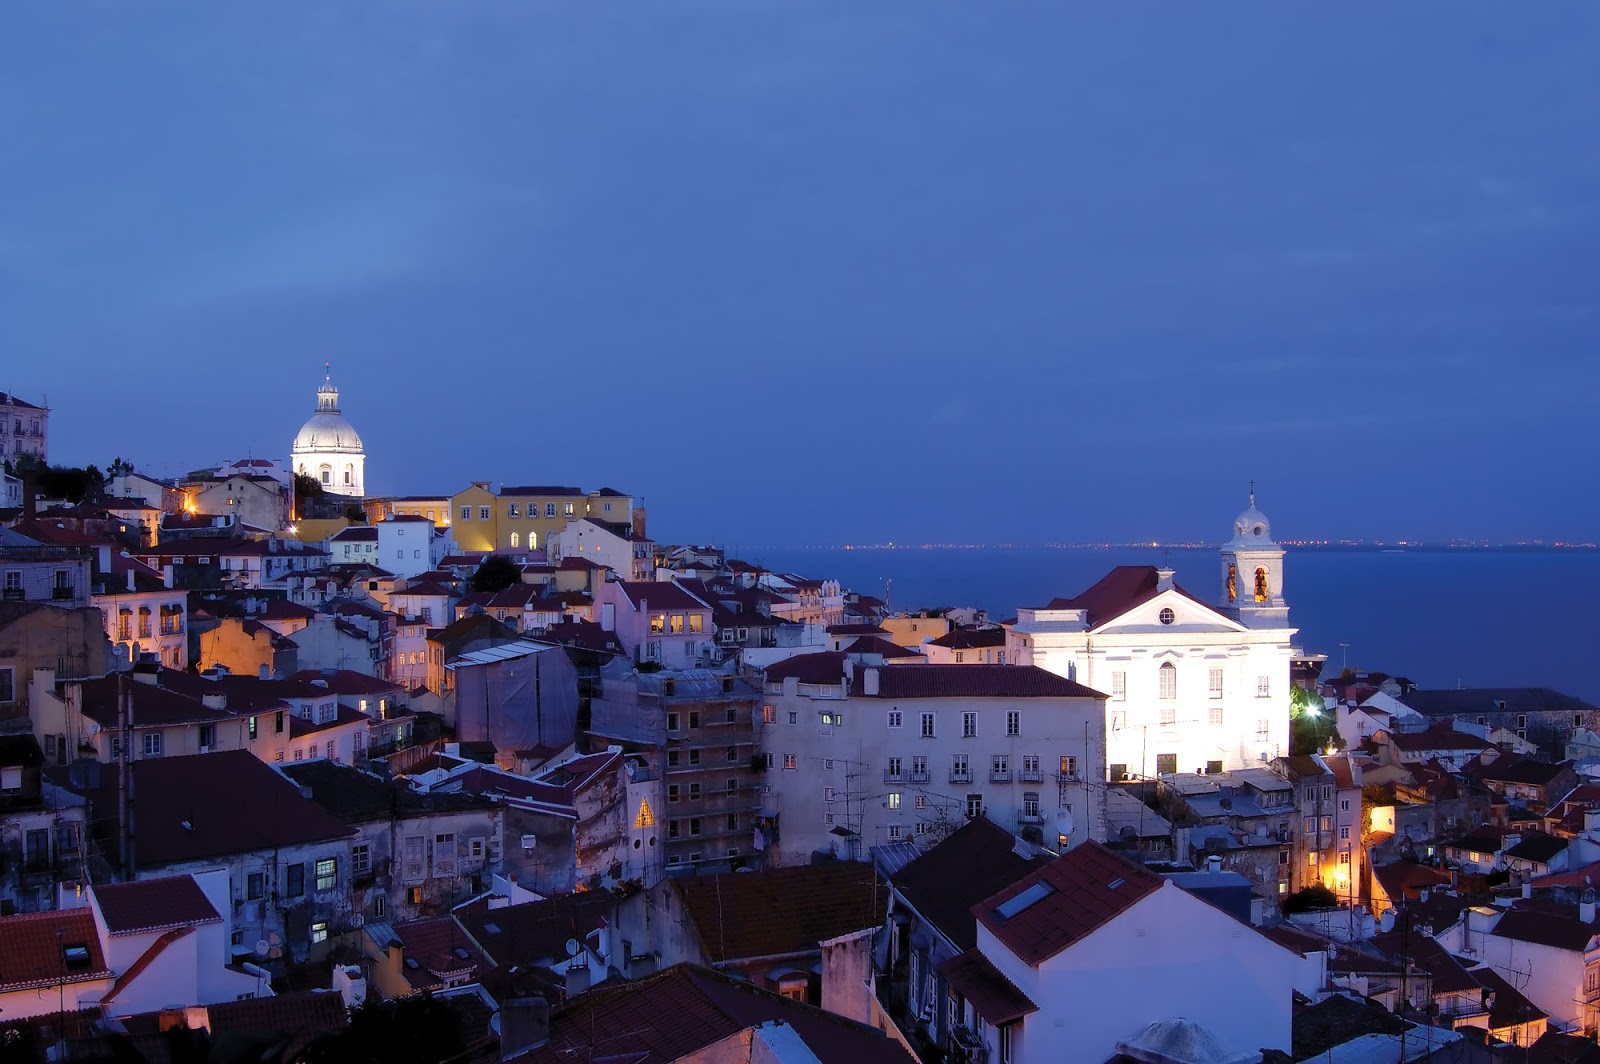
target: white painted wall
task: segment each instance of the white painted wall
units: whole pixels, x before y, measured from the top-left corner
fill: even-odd
[[[1115,1056],[1117,1042],[1131,1038],[1156,1020],[1187,1017],[1208,1027],[1225,1049],[1240,1053],[1267,1048],[1290,1049],[1293,988],[1303,974],[1301,957],[1168,882],[1125,912],[1037,968],[1024,964],[979,923],[978,947],[1040,1010],[1024,1019],[1012,1054],[1015,1064],[1072,1060],[1099,1061]]]

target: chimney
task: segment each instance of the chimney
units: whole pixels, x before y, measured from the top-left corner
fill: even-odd
[[[565,991],[569,998],[588,990],[591,982],[591,974],[587,964],[570,963],[565,971]]]
[[[267,680],[271,678],[270,670],[270,666],[266,664],[261,664],[258,668],[258,679],[263,680]]]
[[[174,587],[174,567],[171,563],[163,566],[162,573],[164,586],[170,589]]]
[[[149,685],[159,686],[159,662],[155,660],[146,660],[141,657],[132,664],[132,674],[135,681]]]
[[[1157,569],[1158,577],[1158,582],[1157,591],[1166,591],[1172,588],[1175,574],[1175,570],[1165,567]]]
[[[130,593],[136,591],[135,570],[130,566],[126,573],[127,589]]]
[[[1524,880],[1521,885],[1521,897],[1524,899],[1531,899],[1531,880]]]
[[[1588,888],[1580,895],[1579,910],[1579,918],[1582,923],[1593,924],[1596,918],[1596,895],[1594,889]]]
[[[111,545],[100,545],[96,547],[98,572],[102,575],[109,575],[111,568]]]
[[[879,668],[870,667],[863,670],[863,693],[867,696],[878,696],[880,689],[880,681]]]
[[[1584,835],[1600,841],[1600,808],[1592,808],[1584,810]]]
[[[1222,857],[1213,855],[1206,858],[1206,866],[1208,874],[1220,874],[1222,870]]]
[[[541,996],[508,998],[502,1005],[500,1015],[501,1028],[500,1033],[502,1059],[511,1058],[526,1050],[545,1045],[549,1041],[550,1029],[550,1011],[548,1002]]]
[[[205,691],[202,695],[202,703],[205,708],[216,711],[225,711],[227,704],[226,692]]]

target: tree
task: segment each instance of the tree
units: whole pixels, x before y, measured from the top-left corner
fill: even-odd
[[[107,468],[107,479],[113,479],[134,473],[134,468],[132,464],[118,455]]]
[[[471,587],[474,592],[497,592],[513,586],[521,581],[521,572],[519,567],[508,558],[497,555],[491,555],[482,562],[472,575]]]
[[[1289,895],[1282,904],[1282,912],[1286,915],[1338,907],[1338,898],[1331,889],[1320,884],[1315,884]]]
[[[1291,689],[1291,732],[1290,753],[1296,755],[1320,752],[1327,747],[1340,745],[1332,714],[1326,709],[1321,694],[1294,685]]]

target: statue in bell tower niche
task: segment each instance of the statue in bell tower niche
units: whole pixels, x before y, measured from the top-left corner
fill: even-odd
[[[1257,507],[1253,481],[1247,507],[1234,521],[1231,538],[1220,549],[1218,608],[1245,626],[1255,628],[1288,627],[1288,606],[1284,597],[1285,551],[1273,538],[1271,522]]]
[[[1257,568],[1255,572],[1255,601],[1259,604],[1266,603],[1268,599],[1268,590],[1267,573],[1265,568]]]
[[[1227,569],[1226,586],[1227,598],[1230,603],[1237,601],[1238,589],[1237,583],[1238,579],[1237,566],[1234,564],[1229,564]]]

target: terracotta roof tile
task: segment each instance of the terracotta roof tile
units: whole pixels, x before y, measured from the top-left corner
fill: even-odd
[[[978,949],[974,947],[941,963],[937,968],[938,973],[944,976],[950,986],[970,1002],[979,1015],[989,1024],[997,1026],[1012,1022],[1036,1011],[1038,1007],[1000,972]]]
[[[1006,631],[1001,628],[973,629],[959,628],[931,641],[934,645],[948,649],[982,649],[1006,646]]]
[[[492,961],[499,964],[567,957],[565,945],[571,938],[583,943],[589,933],[607,925],[615,900],[607,891],[587,891],[492,909],[486,899],[480,899],[456,909],[455,916]]]
[[[971,907],[1047,864],[1049,857],[1025,857],[1017,852],[1018,840],[1009,832],[985,818],[976,818],[963,825],[945,839],[904,866],[890,878],[894,887],[917,912],[960,951],[976,945],[976,923]]]
[[[281,1059],[292,1060],[308,1044],[318,1037],[339,1032],[348,1026],[350,1016],[339,993],[325,991],[308,991],[207,1005],[208,1020],[212,1034],[277,1034],[290,1036]]]
[[[853,931],[880,926],[886,913],[888,890],[869,863],[840,861],[672,880],[692,918],[706,957],[716,962],[816,952],[821,941]]]
[[[1117,618],[1162,593],[1159,589],[1159,572],[1155,566],[1117,566],[1093,586],[1076,596],[1054,599],[1044,608],[1055,610],[1084,610],[1088,627],[1092,629]],[[1208,609],[1213,609],[1209,604],[1173,584],[1174,590]]]
[[[947,697],[1073,697],[1102,699],[1106,696],[1083,685],[1035,666],[986,664],[966,665],[944,664],[902,664],[878,669],[878,691],[876,695],[866,695],[865,674],[870,667],[858,669],[852,684],[851,697],[874,697],[892,699]]]
[[[209,923],[220,921],[221,917],[191,875],[179,875],[164,878],[98,886],[91,888],[109,933],[114,936]]]
[[[0,991],[8,992],[35,987],[54,986],[59,982],[74,983],[111,977],[100,944],[93,915],[87,908],[0,917]],[[81,947],[87,950],[86,962],[70,964],[63,954],[64,947]]]
[[[845,673],[845,665],[848,655],[843,652],[819,652],[794,656],[767,667],[765,678],[768,683],[779,683],[791,676],[802,684],[835,685],[841,683]]]
[[[701,611],[709,609],[708,605],[675,582],[623,581],[617,584],[637,611],[643,602],[650,611]]]
[[[822,1064],[914,1064],[915,1057],[879,1030],[697,966],[678,965],[652,976],[579,995],[552,1013],[549,1042],[511,1059],[537,1064],[563,1064],[606,1057],[635,1064],[668,1064],[752,1027],[772,1021],[790,1025]]]
[[[449,915],[394,925],[394,932],[403,945],[406,959],[417,961],[416,968],[408,963],[403,966],[403,974],[414,990],[436,989],[461,976],[489,967],[483,954],[462,927]]]
[[[1162,877],[1120,856],[1092,840],[1075,847],[1037,871],[973,907],[974,916],[1025,964],[1036,965],[1062,952],[1163,886]]]

